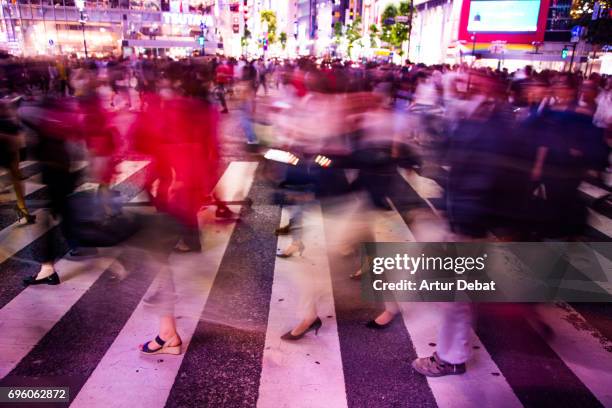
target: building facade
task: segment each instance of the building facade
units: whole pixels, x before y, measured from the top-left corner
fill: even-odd
[[[173,0],[167,2],[110,0],[74,2],[70,0],[21,0],[17,2],[1,0],[0,7],[0,46],[13,54],[26,56],[47,55],[65,55],[90,56],[125,55],[149,53],[179,57],[189,55],[204,48],[207,53],[216,53],[221,42],[214,1],[185,2]]]
[[[572,70],[579,69],[584,72],[599,68],[602,62],[594,63],[587,58],[592,48],[582,40],[572,43],[570,10],[572,0],[528,0],[523,4],[515,2],[460,0],[418,0],[414,2],[416,11],[414,16],[410,40],[409,59],[415,62],[430,64],[446,63],[451,64],[466,62],[496,68],[507,68],[510,72],[529,64],[539,70],[546,69],[567,70],[572,64]],[[513,12],[505,12],[504,7],[514,7]],[[513,20],[512,15],[521,16]]]

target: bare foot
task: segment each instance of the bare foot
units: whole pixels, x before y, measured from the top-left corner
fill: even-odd
[[[387,324],[392,321],[396,314],[386,310],[380,314],[375,320],[376,323],[383,326]]]

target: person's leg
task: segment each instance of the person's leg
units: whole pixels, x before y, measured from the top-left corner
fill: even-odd
[[[251,114],[252,110],[252,104],[249,102],[244,102],[241,107],[240,112],[240,123],[243,130],[245,134],[248,144],[257,144],[257,138],[253,128],[253,123]]]
[[[294,337],[302,335],[319,319],[316,305],[320,294],[316,291],[316,283],[312,281],[312,277],[306,276],[302,276],[303,280],[299,286],[300,288],[300,297],[298,311],[298,317],[300,320],[299,324],[294,327],[289,333]]]
[[[181,225],[181,233],[179,242],[175,245],[174,250],[177,252],[185,252],[200,251],[201,249],[200,233],[197,222],[197,215],[198,214],[194,215],[194,220],[191,225]]]
[[[128,109],[131,109],[132,107],[131,94],[130,89],[131,89],[129,85],[123,89],[123,95],[127,102]]]
[[[385,310],[372,321],[367,324],[370,326],[377,326],[381,328],[386,326],[390,324],[395,318],[399,313],[399,308],[397,303],[393,301],[394,302],[384,302]]]
[[[470,358],[470,333],[472,326],[472,309],[470,303],[462,303],[456,302],[452,303],[443,304],[443,314],[441,327],[438,334],[437,351],[430,357],[417,358],[412,364],[413,368],[418,372],[426,376],[435,377],[457,374],[462,374],[466,371],[465,362]]]
[[[43,236],[41,251],[35,256],[35,260],[41,263],[41,268],[37,273],[24,279],[23,282],[26,286],[36,284],[50,284],[54,285],[59,284],[59,277],[54,269],[54,263],[57,257],[56,250],[55,234],[48,233]],[[51,230],[51,215],[48,213],[43,215],[43,219],[42,222],[47,224],[42,227],[46,230]],[[51,211],[55,212],[52,206]],[[53,205],[53,199],[50,204]]]
[[[470,356],[470,331],[472,327],[472,309],[470,303],[452,303],[444,304],[444,308],[441,327],[438,335],[437,352],[441,360],[453,364],[461,364],[466,362]]]
[[[16,155],[10,164],[9,171],[12,183],[14,188],[16,199],[18,211],[24,216],[29,223],[34,220],[30,214],[26,206],[25,200],[25,196],[22,182],[21,177],[21,173],[19,169],[19,159],[17,155]]]
[[[314,330],[316,335],[322,324],[322,322],[318,315],[317,305],[322,297],[326,295],[326,288],[322,281],[314,274],[306,268],[298,268],[295,271],[297,280],[296,285],[299,291],[299,306],[297,312],[298,318],[301,321],[290,331],[280,337],[284,340],[298,340],[310,331]],[[284,251],[288,251],[295,245],[300,245],[303,251],[302,237],[303,235],[302,227],[292,231],[293,243]],[[297,219],[301,227],[303,215],[305,210],[303,205],[299,205],[293,212],[292,216]]]
[[[116,88],[114,87],[112,87],[111,95],[110,100],[110,106],[113,107],[115,106],[115,99],[118,93]]]
[[[290,219],[289,226],[290,224],[289,233],[293,241],[286,249],[277,249],[277,256],[283,258],[289,257],[296,253],[302,254],[305,248],[302,239],[302,221],[304,208],[302,204],[298,204],[290,207]]]
[[[175,221],[165,216],[155,216],[149,224],[152,233],[165,234],[159,239],[154,241],[146,240],[147,254],[142,254],[143,259],[149,259],[148,269],[159,271],[155,281],[157,285],[153,293],[145,298],[145,305],[159,317],[159,329],[157,337],[138,346],[139,350],[145,354],[163,353],[168,354],[180,354],[182,341],[177,331],[175,313],[175,306],[177,299],[173,270],[168,264],[169,250],[168,244],[174,241],[182,230],[182,226]]]
[[[217,95],[220,102],[223,108],[222,113],[227,113],[228,109],[225,97],[225,90],[224,85],[220,84],[217,91]]]

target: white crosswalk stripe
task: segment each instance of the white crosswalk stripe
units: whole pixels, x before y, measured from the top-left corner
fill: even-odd
[[[152,339],[156,336],[157,318],[146,310],[145,299],[155,294],[158,285],[154,282],[72,404],[73,407],[90,407],[94,406],[115,407],[134,406],[163,407],[165,403],[184,355],[164,359],[164,364],[160,364],[154,356],[142,356],[136,350],[136,346],[147,338]],[[171,257],[169,262],[178,301],[175,307],[175,313],[178,318],[177,328],[182,337],[184,350],[189,349],[189,343],[198,322],[235,225],[234,223],[216,225],[214,232],[204,232],[202,253]],[[216,185],[221,198],[228,200],[241,200],[245,198],[253,180],[257,164],[245,162],[233,162]],[[210,220],[213,216],[213,208],[208,208],[201,216],[201,221],[210,224]],[[240,211],[240,206],[232,206],[233,211]]]
[[[554,328],[555,334],[551,339],[547,339],[550,346],[572,371],[589,389],[605,407],[612,406],[612,392],[609,387],[612,382],[612,370],[610,366],[610,347],[612,347],[612,339],[606,339],[575,310],[569,304],[562,303],[555,305],[541,305],[538,310],[538,314],[542,321]]]
[[[349,405],[328,257],[329,233],[323,229],[326,215],[317,202],[305,211],[303,241],[306,247],[303,257],[276,258],[259,386],[258,407],[344,407]],[[127,321],[72,402],[73,407],[115,407],[132,406],[163,407],[166,403],[185,355],[164,357],[160,364],[155,357],[139,355],[136,345],[156,335],[157,317],[150,313],[145,300],[156,293],[156,279],[138,304]],[[100,257],[84,262],[58,261],[56,268],[63,280],[60,286],[27,287],[0,310],[0,378],[5,377],[44,337],[108,268],[116,267],[121,248],[102,249]],[[556,336],[545,340],[555,353],[604,406],[612,406],[609,343],[602,343],[602,336],[570,305],[542,307],[541,319],[556,330]],[[202,314],[235,227],[235,223],[216,223],[213,228],[203,227],[203,250],[201,254],[183,254],[170,257],[169,262],[176,286],[177,302],[175,310],[184,352],[199,353],[189,347],[199,319],[213,318]],[[500,406],[513,407],[522,405],[506,378],[476,334],[472,332],[474,355],[465,374],[427,381],[438,407]],[[417,355],[426,356],[432,353],[443,305],[427,303],[399,303],[403,322]],[[421,238],[417,230],[410,230],[396,209],[392,211],[367,213],[376,242],[413,242]],[[255,178],[257,162],[232,162],[217,185],[220,197],[227,200],[241,200],[247,197]],[[0,231],[0,265],[49,231],[40,223],[21,228],[11,225]],[[316,312],[324,321],[318,336],[310,334],[295,343],[280,340],[281,335],[296,325],[315,299]],[[440,196],[443,190],[432,180],[404,172],[401,176],[426,200]],[[121,183],[145,169],[146,161],[130,161],[120,165],[116,183]],[[593,226],[612,237],[611,221],[606,218]],[[200,214],[202,223],[211,224],[214,209],[208,208]],[[596,187],[582,186],[593,197],[604,195]],[[131,199],[131,203],[146,203],[147,197],[142,192]],[[281,237],[277,245],[282,248],[289,244],[291,237]],[[281,226],[287,221],[289,208],[282,208]],[[35,184],[30,184],[30,192],[39,191]],[[231,206],[237,212],[240,206]]]
[[[25,289],[0,310],[1,327],[7,329],[10,334],[0,339],[0,345],[3,352],[0,358],[0,379],[9,373],[16,365],[44,336],[96,280],[103,272],[111,266],[118,253],[116,248],[102,250],[100,258],[82,263],[60,260],[55,266],[63,281],[61,285],[55,287],[43,286],[29,287]],[[0,263],[13,256],[18,252],[49,231],[53,224],[39,223],[27,226],[17,226],[16,223],[0,231]],[[125,180],[143,167],[127,167],[128,172],[121,172],[117,180]],[[39,216],[46,215],[47,209],[34,212]]]
[[[0,231],[0,263],[11,257],[35,240],[39,238],[50,230],[51,227],[57,223],[52,222],[51,224],[45,223],[38,223],[31,225],[23,226],[17,221]],[[139,165],[129,165],[119,168],[119,173],[114,183],[115,186],[126,180],[144,167],[147,162],[137,162]],[[32,212],[39,218],[48,217],[48,210],[43,209]],[[82,170],[87,166],[87,162],[79,162],[78,166],[76,166],[76,170]],[[36,188],[30,191],[28,194],[39,190],[44,187],[42,184],[36,184]],[[82,183],[84,185],[90,183]],[[86,190],[82,187],[81,190]]]
[[[91,261],[80,263],[61,260],[54,266],[63,280],[62,284],[57,286],[48,286],[44,285],[26,288],[9,303],[0,310],[0,317],[1,327],[5,334],[0,340],[0,347],[2,351],[0,359],[0,378],[6,376],[30,351],[44,336],[64,315],[89,288],[105,270],[109,268],[115,260],[118,252],[115,248],[102,250],[100,257]]]
[[[398,169],[399,173],[402,177],[417,193],[428,205],[436,215],[440,213],[431,203],[430,199],[443,197],[443,193],[444,189],[434,180],[426,177],[421,176],[412,171],[404,169]],[[589,208],[587,222],[592,227],[608,237],[612,239],[612,220],[594,210]],[[606,196],[608,192],[587,182],[582,182],[579,188],[580,191],[594,199],[600,198]]]
[[[28,167],[33,165],[37,162],[33,161],[21,161],[19,165],[19,169],[22,171]],[[5,169],[0,169],[0,177],[7,176],[9,173],[9,171]]]
[[[287,408],[294,407],[322,408],[331,406],[340,408],[347,406],[346,395],[337,327],[335,316],[330,274],[327,257],[327,248],[320,205],[316,204],[309,207],[304,216],[302,241],[306,248],[302,257],[296,256],[286,259],[276,258],[274,276],[259,392],[258,406],[262,408],[271,407]],[[295,342],[281,340],[280,337],[307,315],[319,315],[323,322],[322,329],[317,337],[309,335]],[[292,242],[290,236],[279,239],[279,248],[284,248]],[[285,225],[289,220],[289,211],[284,207],[280,225]],[[283,392],[275,392],[283,388]]]
[[[472,345],[477,347],[464,375],[456,376],[449,376],[444,382],[436,378],[427,379],[439,407],[471,407],[480,405],[500,407],[520,407],[521,405],[503,375],[492,377],[491,372],[501,372],[474,332],[471,331]],[[436,342],[441,314],[445,305],[437,303],[397,302],[405,325],[417,353],[421,357],[430,356],[435,349],[430,345]],[[385,215],[376,215],[376,224],[385,226],[381,228],[375,228],[375,237],[377,242],[400,242],[405,241],[407,237],[414,242],[415,238],[398,213],[394,211]],[[442,234],[439,238],[444,239]]]
[[[40,174],[36,174],[22,181],[24,188],[24,192],[26,196],[26,200],[28,195],[35,193],[45,187],[42,183]],[[15,201],[16,197],[13,189],[11,188],[7,193],[0,196],[0,203],[5,203]],[[88,163],[84,161],[80,161],[75,163],[71,170],[72,172],[76,172],[84,170],[87,167]]]

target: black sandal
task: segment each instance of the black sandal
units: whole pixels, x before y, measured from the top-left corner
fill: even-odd
[[[162,340],[159,335],[154,340],[160,347],[154,350],[149,349],[148,344],[149,346],[150,341],[145,342],[140,348],[141,353],[150,355],[161,354],[167,354],[180,355],[182,351],[181,350],[182,342],[175,346],[167,346],[166,344],[170,342],[174,337],[166,341]]]

